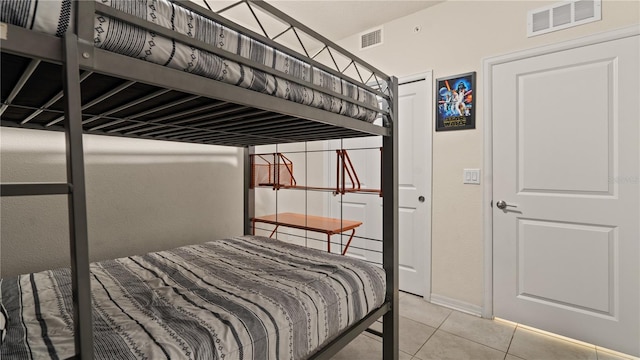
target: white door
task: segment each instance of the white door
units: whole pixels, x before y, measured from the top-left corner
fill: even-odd
[[[428,295],[430,279],[431,194],[432,88],[431,72],[413,81],[400,79],[399,92],[399,261],[399,286],[400,290],[423,296]],[[332,201],[332,216],[342,216],[346,219],[363,221],[363,225],[358,228],[347,254],[381,264],[382,212],[382,203],[379,197],[368,194],[347,194]],[[380,156],[373,150],[362,151],[353,150],[349,151],[363,186],[370,188],[380,188]],[[357,139],[345,139],[343,143],[344,148],[363,148],[374,149],[381,146],[381,137]],[[335,174],[335,160],[329,162],[330,173]],[[331,144],[331,148],[339,148],[339,142]]]
[[[430,248],[431,226],[431,158],[432,148],[431,144],[432,118],[432,81],[429,77],[427,80],[406,83],[399,86],[399,236],[399,286],[400,290],[423,296],[428,295],[426,286],[430,284],[430,275],[431,253]]]
[[[633,355],[640,356],[640,172],[640,90],[640,36],[634,36],[549,53],[494,65],[492,69],[493,173],[493,256],[494,316],[503,318]],[[504,201],[507,207],[503,210],[496,206],[498,201]]]

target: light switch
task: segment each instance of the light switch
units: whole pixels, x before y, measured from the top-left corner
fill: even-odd
[[[480,184],[480,169],[463,169],[463,183],[466,184]]]

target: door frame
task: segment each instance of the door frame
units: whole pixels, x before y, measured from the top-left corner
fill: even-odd
[[[484,174],[483,179],[484,185],[482,203],[484,207],[483,212],[484,273],[482,318],[493,318],[493,214],[491,204],[493,197],[493,165],[492,160],[493,150],[492,83],[493,67],[500,64],[572,49],[625,38],[640,35],[640,25],[633,25],[624,28],[608,31],[559,43],[534,48],[498,56],[482,59],[482,74],[484,81],[483,89],[484,93],[483,107],[484,131],[484,153],[483,160]]]
[[[426,262],[425,269],[425,278],[426,284],[424,284],[425,294],[423,298],[428,301],[431,301],[432,287],[432,226],[433,208],[432,204],[433,182],[433,148],[434,116],[435,105],[433,103],[434,99],[433,95],[435,90],[435,85],[433,81],[433,70],[426,70],[426,71],[398,78],[398,86],[409,83],[421,81],[425,81],[425,85],[430,91],[431,98],[428,100],[432,102],[432,108],[428,110],[432,119],[432,123],[428,125],[428,130],[425,135],[425,139],[430,141],[427,147],[429,154],[423,158],[428,159],[429,163],[425,168],[425,177],[430,182],[425,188],[425,197],[430,200],[429,204],[424,206],[428,206],[428,219],[427,217],[429,232],[427,235],[427,241],[423,248]]]

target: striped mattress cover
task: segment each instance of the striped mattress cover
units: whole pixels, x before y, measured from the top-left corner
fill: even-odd
[[[111,18],[100,15],[95,16],[94,43],[96,47],[213,79],[365,121],[373,122],[379,114],[356,104],[360,102],[378,108],[379,104],[374,94],[268,46],[166,0],[95,0],[101,3],[196,39],[262,64],[310,83],[310,76],[313,71],[313,84],[341,94],[353,99],[354,103],[349,102],[220,57]],[[60,36],[73,29],[72,0],[3,0],[0,5],[0,21],[54,35]]]
[[[304,359],[348,327],[382,304],[385,291],[385,275],[382,269],[355,259],[326,253],[258,236],[244,236],[142,255],[91,263],[94,341],[96,359]],[[8,316],[6,336],[0,348],[0,359],[15,359],[68,358],[74,354],[70,274],[69,269],[58,269],[3,279],[0,284],[2,304]]]

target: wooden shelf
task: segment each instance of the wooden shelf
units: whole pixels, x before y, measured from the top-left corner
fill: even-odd
[[[327,234],[327,250],[331,253],[331,243],[330,239],[331,235],[338,234],[351,230],[351,235],[342,253],[345,254],[355,233],[355,229],[360,226],[362,222],[357,221],[323,217],[317,216],[293,213],[280,213],[258,217],[251,218],[253,225],[253,233],[255,236],[256,222],[271,224],[276,226],[269,237],[273,236],[279,226],[282,226]]]

